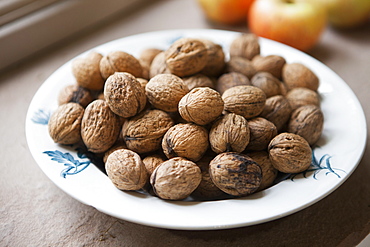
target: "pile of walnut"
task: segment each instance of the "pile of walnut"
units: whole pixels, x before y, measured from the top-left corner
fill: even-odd
[[[242,34],[234,39],[230,46],[229,60],[220,45],[205,39],[182,38],[174,42],[167,50],[144,49],[138,59],[123,51],[112,52],[104,56],[94,51],[85,57],[73,60],[72,70],[77,83],[66,87],[59,95],[59,106],[49,120],[49,132],[54,142],[62,144],[82,144],[87,150],[103,157],[107,174],[117,189],[147,191],[167,200],[181,200],[190,196],[194,199],[209,200],[220,198],[245,196],[271,186],[279,173],[298,173],[306,170],[311,164],[312,147],[320,138],[323,127],[323,115],[320,109],[320,98],[317,91],[319,84],[318,77],[304,65],[299,63],[287,63],[283,57],[275,55],[261,56],[258,38],[251,34]]]

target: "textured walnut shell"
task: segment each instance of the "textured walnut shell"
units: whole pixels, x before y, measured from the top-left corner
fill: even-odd
[[[271,122],[261,117],[257,117],[252,119],[248,120],[248,124],[250,129],[250,139],[249,143],[246,148],[246,150],[260,151],[268,149],[267,148],[269,143],[277,134],[277,129],[275,125]]]
[[[241,73],[237,72],[230,72],[222,75],[218,78],[216,86],[216,89],[221,95],[228,89],[235,86],[248,85],[250,85],[250,80],[246,76]]]
[[[178,105],[178,110],[182,118],[189,122],[195,123],[199,125],[205,125],[215,120],[219,116],[220,116],[224,108],[224,103],[222,99],[220,94],[216,91],[208,87],[200,87],[192,90],[183,97],[180,101]]]
[[[170,127],[172,127],[174,123],[171,117],[165,112],[160,110],[155,109],[153,110],[148,110],[124,122],[122,129],[122,137],[126,144],[129,149],[134,151],[140,154],[154,151],[158,150],[161,146],[161,142],[164,135]]]
[[[248,156],[252,158],[255,162],[259,164],[262,170],[262,180],[258,190],[259,191],[263,190],[271,186],[276,178],[278,174],[278,169],[274,168],[269,158],[269,155],[267,151],[258,151],[254,152],[248,153]]]
[[[307,142],[311,145],[315,144],[321,136],[323,128],[324,121],[324,117],[322,112],[320,108],[314,105],[305,105],[307,106],[302,106],[293,111],[288,125],[288,132],[294,133],[299,135],[306,139]]]
[[[262,111],[264,107],[266,99],[265,93],[260,89],[256,87],[247,85],[245,86],[236,86],[228,89],[223,93],[222,98],[224,102],[224,108],[226,111],[241,115],[247,119],[249,119],[259,115]]]
[[[187,123],[183,124],[181,123],[172,127],[168,130],[163,138],[162,143],[162,147],[163,151],[168,158],[176,157],[179,156],[196,162],[196,161],[200,160],[206,151],[209,145],[208,138],[208,134],[207,130],[203,127],[191,123]]]
[[[90,103],[94,100],[94,98],[91,93],[90,91],[75,84],[73,85],[69,85],[65,87],[59,92],[58,99],[58,104],[60,105],[71,102],[80,104],[84,108]]]
[[[221,75],[224,69],[225,65],[225,55],[222,47],[218,44],[206,39],[200,39],[200,40],[205,46],[207,50],[207,62],[205,66],[201,71],[201,73],[207,76],[214,77]]]
[[[105,100],[113,112],[120,116],[124,118],[132,117],[143,110],[146,104],[146,97],[144,89],[134,76],[128,73],[124,72],[116,72],[107,79],[105,84],[104,91],[104,96]]]
[[[144,158],[143,161],[144,164],[148,174],[149,174],[149,176],[153,173],[155,169],[165,161],[165,157],[159,154],[152,154],[154,155],[150,155]]]
[[[212,150],[216,153],[229,152],[241,152],[245,149],[249,142],[250,136],[250,131],[247,120],[243,117],[239,115],[233,113],[229,113],[221,117],[214,122],[209,133],[209,139]]]
[[[266,102],[264,109],[260,115],[262,117],[268,120],[273,123],[276,127],[278,131],[282,130],[285,125],[289,121],[292,110],[288,100],[283,96],[281,95],[277,95],[267,99]]]
[[[288,92],[287,91],[286,97],[290,104],[293,110],[297,109],[298,107],[310,104],[318,106],[320,106],[320,97],[318,93],[317,92],[307,88],[299,87],[298,88],[294,88]]]
[[[139,155],[132,151],[127,149],[120,149],[115,151],[109,155],[105,164],[106,171],[108,176],[112,182],[118,189],[131,191],[132,190],[138,190],[142,188],[148,181],[149,177],[144,164],[141,159]]]
[[[218,155],[210,162],[209,168],[209,172],[212,180],[218,188],[228,194],[236,196],[245,196],[251,194],[256,191],[259,187],[261,183],[262,179],[262,171],[259,165],[249,157],[243,154],[226,152]]]
[[[259,43],[258,38],[256,35],[252,34],[242,34],[235,38],[230,45],[230,56],[242,57],[246,58],[250,60],[255,56],[259,54],[260,54],[260,47]]]
[[[202,159],[197,162],[196,163],[201,170],[202,178],[200,183],[196,189],[195,189],[191,195],[193,198],[201,200],[214,200],[218,199],[225,198],[227,194],[225,193],[216,186],[212,180],[209,173],[209,167],[210,161],[215,157],[213,156],[205,155]]]
[[[269,157],[274,167],[281,172],[286,173],[298,173],[307,170],[311,163],[312,157],[312,152],[311,148],[306,140],[302,137],[298,135],[291,133],[281,133],[272,139],[268,147]]]
[[[80,105],[76,103],[68,103],[61,105],[54,111],[49,120],[48,124],[48,128],[49,134],[55,143],[64,144],[73,144],[79,142],[81,139],[81,125],[82,119],[84,112],[84,108]]]
[[[180,200],[184,199],[190,195],[197,187],[201,181],[201,172],[199,167],[193,162],[180,157],[176,157],[171,159],[164,162],[159,166],[155,169],[150,178],[150,182],[152,186],[154,191],[160,198],[170,200]]]
[[[285,64],[286,64],[286,60],[282,57],[277,55],[272,55],[264,56],[256,55],[252,60],[252,64],[256,71],[261,72],[268,72],[272,74],[275,78],[281,79],[282,77],[282,69]]]
[[[118,139],[115,144],[106,151],[105,152],[103,158],[103,162],[106,163],[108,156],[112,153],[117,150],[123,149],[127,149],[127,148],[126,144],[122,141],[118,142]],[[121,140],[120,138],[119,140]]]
[[[145,89],[147,97],[150,103],[156,108],[169,112],[175,112],[178,108],[178,104],[182,97],[186,95],[189,91],[187,87],[184,83],[182,79],[175,75],[169,74],[159,74],[149,80],[147,84]]]
[[[164,51],[156,55],[151,64],[149,70],[149,79],[159,74],[169,74],[171,73],[169,69],[167,68],[165,55]]]
[[[191,90],[198,87],[205,87],[214,88],[214,84],[212,80],[208,77],[202,74],[198,74],[191,76],[182,78],[184,83],[186,84],[189,90]]]
[[[185,76],[189,76],[197,73],[201,71],[206,65],[208,61],[208,54],[207,49],[203,42],[196,39],[190,38],[180,38],[173,43],[165,52],[166,64],[170,71],[174,74],[181,77]]]
[[[122,51],[115,51],[109,53],[101,59],[100,64],[100,68],[101,74],[105,80],[116,72],[126,72],[131,74],[136,77],[142,77],[142,67],[138,59],[137,59],[133,56],[132,55]]]
[[[154,48],[149,48],[142,50],[139,56],[139,60],[141,64],[144,64],[150,66],[153,60],[159,53],[164,52],[160,49]]]
[[[251,85],[255,86],[263,90],[266,95],[267,98],[277,95],[283,94],[281,92],[281,82],[269,72],[259,72],[253,76],[251,80]]]
[[[107,103],[103,100],[95,100],[86,107],[82,120],[81,129],[81,133],[82,139],[88,150],[95,153],[101,153],[106,151],[115,143],[120,132],[120,118],[116,114],[112,112]]]
[[[100,62],[103,56],[96,52],[90,52],[87,56],[83,58],[79,58],[75,59],[72,63],[72,72],[76,79],[78,85],[85,88],[92,90],[96,90],[97,91],[102,89],[104,85],[104,81],[101,75],[100,70]]]
[[[229,61],[226,64],[226,71],[229,72],[238,72],[243,74],[249,78],[250,79],[257,73],[256,69],[253,67],[252,63],[248,59],[241,57],[231,57]]]
[[[290,64],[285,64],[282,71],[282,77],[289,90],[290,90],[297,87],[304,87],[310,89],[316,92],[319,86],[319,80],[315,73],[309,69],[309,68],[302,64],[298,63],[292,63]]]

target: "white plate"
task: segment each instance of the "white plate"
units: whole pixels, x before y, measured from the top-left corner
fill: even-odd
[[[317,165],[311,167],[314,171],[287,179],[268,189],[244,198],[204,202],[181,201],[177,202],[165,201],[155,197],[133,192],[124,192],[116,189],[107,176],[86,158],[78,155],[74,149],[55,144],[49,136],[47,126],[48,117],[57,106],[57,94],[65,85],[75,83],[71,70],[71,61],[67,62],[49,77],[34,96],[29,108],[26,121],[26,134],[31,153],[42,170],[57,186],[74,198],[105,213],[121,219],[151,226],[175,229],[224,229],[257,224],[283,217],[308,207],[326,196],[340,186],[352,173],[361,159],[366,141],[366,123],[363,111],[356,97],[343,80],[327,67],[313,58],[292,48],[270,40],[260,39],[262,55],[274,54],[283,56],[289,62],[301,62],[314,71],[320,79],[319,92],[322,98],[322,108],[325,119],[323,134],[318,146],[313,150]],[[175,40],[182,37],[207,38],[223,46],[226,53],[230,43],[239,33],[227,31],[197,29],[195,30],[172,30],[146,33],[127,37],[104,44],[93,49],[103,54],[117,50],[125,51],[137,57],[144,48],[154,47],[165,49]],[[79,56],[85,56],[88,51]]]

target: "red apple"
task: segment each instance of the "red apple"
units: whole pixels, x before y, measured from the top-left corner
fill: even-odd
[[[198,2],[202,8],[207,18],[212,21],[223,24],[232,25],[240,23],[246,20],[247,13],[251,4],[255,0],[198,0]]]
[[[248,24],[251,31],[257,35],[283,43],[303,51],[306,51],[315,45],[318,41],[322,33],[326,26],[327,20],[327,15],[325,10],[321,5],[299,0],[256,0],[251,6],[248,17]]]

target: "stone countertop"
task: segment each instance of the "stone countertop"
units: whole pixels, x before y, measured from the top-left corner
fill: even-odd
[[[1,172],[0,187],[0,246],[195,246],[356,246],[370,233],[370,144],[366,149],[363,157],[357,168],[345,183],[324,199],[305,209],[286,217],[258,225],[225,230],[205,231],[186,231],[162,229],[132,223],[106,215],[89,206],[85,205],[70,197],[52,183],[39,168],[29,152],[25,136],[25,121],[27,109],[34,94],[47,77],[63,64],[82,52],[109,41],[130,35],[149,31],[184,28],[209,28],[224,29],[248,32],[247,28],[243,26],[233,28],[215,25],[206,21],[195,1],[183,0],[162,0],[150,2],[137,9],[113,18],[91,29],[60,43],[20,64],[13,66],[0,74],[0,115],[1,157],[0,168]],[[341,31],[326,28],[320,43],[308,53],[324,63],[345,80],[357,96],[363,107],[366,116],[370,116],[370,66],[370,25],[355,30]]]

